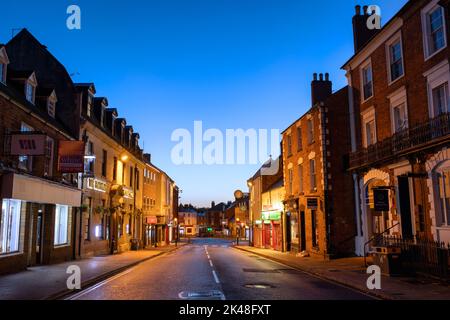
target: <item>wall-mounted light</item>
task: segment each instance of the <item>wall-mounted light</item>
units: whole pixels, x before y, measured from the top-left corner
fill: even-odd
[[[94,159],[92,160],[96,159],[96,156],[95,155],[88,155],[84,156],[84,159]]]
[[[129,159],[128,155],[125,154],[121,156],[121,161],[123,162],[125,162]]]

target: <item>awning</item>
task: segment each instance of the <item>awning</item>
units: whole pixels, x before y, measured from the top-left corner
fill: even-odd
[[[2,198],[12,199],[45,204],[57,204],[77,207],[81,207],[81,190],[36,177],[12,173],[2,175],[1,194]]]

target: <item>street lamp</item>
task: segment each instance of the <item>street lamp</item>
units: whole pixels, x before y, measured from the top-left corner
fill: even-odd
[[[236,224],[237,228],[236,229],[237,245],[239,245],[239,238],[240,232],[240,228],[239,224],[240,220],[239,218],[236,218]]]

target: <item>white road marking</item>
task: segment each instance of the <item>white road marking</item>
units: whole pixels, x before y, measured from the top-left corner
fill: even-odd
[[[215,271],[216,270],[212,270],[213,275],[216,283],[219,284],[220,284],[220,281]]]
[[[213,266],[213,264],[211,260],[209,260],[209,263],[212,268]]]
[[[107,279],[97,284],[92,287],[82,291],[76,294],[65,299],[66,300],[75,300],[95,290],[112,281],[129,273],[133,271],[136,268],[131,268],[110,278]]]

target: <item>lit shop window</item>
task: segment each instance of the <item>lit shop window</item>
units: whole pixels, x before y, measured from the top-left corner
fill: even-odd
[[[55,246],[68,244],[68,221],[69,223],[68,214],[69,208],[68,206],[60,205],[56,205],[55,214],[55,227],[54,244]]]
[[[2,210],[0,220],[0,254],[5,254],[9,253],[18,252],[19,250],[20,225],[21,205],[21,201],[17,200],[4,199],[2,202]]]

